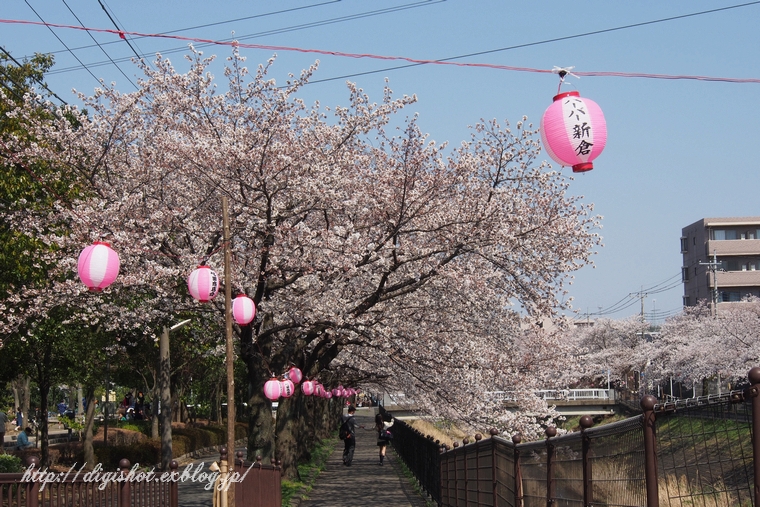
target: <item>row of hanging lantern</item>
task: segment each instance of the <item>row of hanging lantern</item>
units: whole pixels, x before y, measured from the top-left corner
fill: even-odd
[[[108,243],[97,241],[85,248],[79,255],[77,269],[80,280],[93,292],[100,292],[114,282],[119,273],[120,261],[118,254],[112,249]],[[202,303],[209,302],[218,294],[220,284],[218,274],[208,266],[200,265],[189,276],[187,282],[188,290],[192,297]],[[232,302],[232,311],[235,322],[240,325],[246,325],[253,321],[256,315],[255,301],[243,294],[239,294]]]
[[[299,384],[303,377],[301,370],[295,366],[291,366],[286,373],[281,376],[281,379],[273,375],[264,385],[264,393],[267,398],[272,401],[275,401],[282,397],[288,398],[295,394],[295,385]]]

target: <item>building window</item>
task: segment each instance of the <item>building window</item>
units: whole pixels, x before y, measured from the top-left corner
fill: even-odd
[[[684,237],[682,237],[681,240],[681,251],[682,253],[686,253],[688,250],[688,238]]]
[[[737,232],[734,230],[726,230],[718,229],[712,231],[712,239],[717,240],[737,240]]]
[[[720,299],[719,297],[720,302],[740,302],[742,297],[740,292],[730,291],[721,291],[720,294]]]
[[[688,296],[683,296],[683,306],[691,306],[690,301],[690,297]]]
[[[682,267],[682,281],[685,282],[689,280],[689,272],[688,267]]]
[[[739,260],[735,259],[730,259],[724,260],[719,261],[720,269],[727,271],[740,271],[738,270],[746,271],[746,265],[740,266]]]

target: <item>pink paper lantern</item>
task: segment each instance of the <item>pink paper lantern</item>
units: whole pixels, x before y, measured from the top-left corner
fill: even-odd
[[[602,111],[596,103],[588,99],[581,98],[579,92],[571,91],[558,94],[554,97],[554,101],[546,110],[541,120],[540,129],[543,144],[547,152],[552,159],[563,166],[572,166],[574,172],[584,172],[593,169],[592,161],[602,152],[606,144],[607,134],[606,124]]]
[[[288,371],[287,375],[290,380],[295,384],[296,384],[300,383],[303,377],[302,373],[300,369],[294,366],[292,366]]]
[[[321,383],[316,383],[314,387],[314,392],[315,396],[319,397],[323,397],[324,393],[324,388]]]
[[[334,388],[331,392],[333,396],[339,397],[341,393],[341,390],[338,388]]]
[[[325,391],[324,396],[327,399],[331,399],[333,396],[333,394],[329,391]]]
[[[280,382],[277,378],[273,377],[265,383],[264,388],[264,393],[267,398],[271,401],[276,401],[281,395],[281,386]]]
[[[242,294],[240,294],[233,300],[232,307],[233,318],[238,325],[247,325],[255,318],[256,312],[256,308],[252,299]]]
[[[207,266],[202,265],[192,272],[188,278],[187,282],[189,291],[193,298],[203,303],[207,302],[214,298],[217,294],[219,289],[219,279],[217,273]]]
[[[285,379],[280,382],[281,392],[281,396],[285,398],[289,398],[293,395],[295,391],[295,387],[293,383],[290,379]]]
[[[315,387],[314,388],[314,383],[313,381],[305,380],[301,385],[301,389],[304,395],[309,396],[313,395]]]
[[[94,242],[94,244],[87,247],[80,253],[77,267],[80,280],[88,287],[90,291],[99,292],[111,284],[117,277],[119,273],[120,261],[117,253],[111,249],[109,243],[99,242]]]

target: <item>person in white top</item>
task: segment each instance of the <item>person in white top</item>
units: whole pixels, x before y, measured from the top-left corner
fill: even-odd
[[[383,465],[386,452],[386,448],[392,436],[389,430],[389,428],[393,426],[393,419],[384,422],[382,414],[378,413],[376,416],[374,429],[378,432],[378,438],[377,445],[379,448],[379,453],[380,465]]]

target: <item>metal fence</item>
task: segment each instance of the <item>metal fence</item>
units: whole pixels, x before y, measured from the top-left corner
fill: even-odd
[[[30,462],[35,465],[27,469],[27,473],[0,474],[0,506],[5,507],[121,507],[131,506],[152,507],[178,507],[177,481],[145,480],[118,480],[129,477],[130,465],[129,460],[122,460],[119,471],[105,479],[102,472],[97,478],[84,472],[80,473],[50,472],[38,468],[39,461],[34,457]],[[177,472],[177,463],[173,460],[170,472]],[[32,476],[35,471],[42,475]]]
[[[233,471],[243,480],[235,483],[235,493],[236,505],[244,507],[280,507],[282,503],[281,484],[281,466],[273,460],[271,465],[263,465],[259,456],[256,461],[252,462],[242,460],[243,453],[238,451]]]
[[[86,471],[54,472],[40,471],[37,458],[33,457],[30,462],[33,466],[23,473],[0,474],[0,507],[178,507],[179,484],[183,479],[176,461],[172,461],[167,472],[158,471],[150,475],[146,472],[131,469],[128,459],[120,462],[120,471],[111,473],[103,471],[95,475]],[[280,507],[282,503],[281,488],[281,468],[279,464],[263,465],[260,458],[253,462],[242,461],[242,452],[238,452],[234,465],[230,468],[231,478],[234,482],[236,505],[243,507]],[[226,468],[227,453],[224,446],[221,450],[220,460]],[[214,488],[224,488],[217,478]],[[212,492],[209,492],[209,503],[212,499]]]
[[[713,396],[660,404],[651,396],[646,396],[639,401],[643,414],[615,423],[594,427],[592,417],[581,418],[581,431],[557,437],[555,428],[547,428],[547,439],[523,444],[517,435],[510,441],[496,436],[442,450],[437,461],[428,457],[421,463],[423,445],[441,446],[411,431],[405,440],[394,447],[405,462],[408,456],[417,456],[417,464],[409,467],[429,496],[441,506],[508,506],[512,507],[557,506],[673,507],[702,506],[720,507],[757,505],[760,465],[754,458],[760,459],[760,441],[756,438],[760,424],[760,368],[753,368],[749,375],[751,386],[744,390]],[[437,468],[440,478],[439,489],[430,477],[431,470]]]

